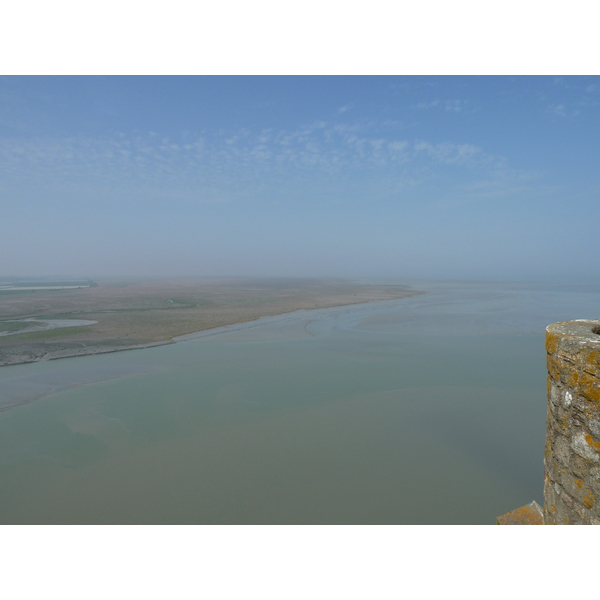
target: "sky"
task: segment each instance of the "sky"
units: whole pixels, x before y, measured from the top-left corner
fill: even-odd
[[[586,282],[599,279],[598,224],[600,220],[600,76],[0,76],[0,276],[68,275],[94,277],[328,277],[405,280],[426,279]]]

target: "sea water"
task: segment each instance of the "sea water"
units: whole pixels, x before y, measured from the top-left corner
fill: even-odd
[[[544,328],[553,321],[600,317],[600,287],[515,284],[417,284],[412,286],[427,293],[404,299],[293,313],[181,337],[174,345],[0,368],[0,407],[23,402],[0,413],[0,523],[229,524],[493,524],[497,516],[535,500],[542,503],[546,402]]]

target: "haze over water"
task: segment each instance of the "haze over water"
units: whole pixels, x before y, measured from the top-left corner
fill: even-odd
[[[543,463],[546,405],[544,327],[553,321],[598,317],[599,286],[566,287],[517,284],[419,284],[413,286],[428,293],[405,299],[290,314],[186,336],[177,344],[147,349],[0,368],[1,399],[39,399],[0,413],[0,522],[9,523],[494,523],[496,516],[534,500],[542,503]]]

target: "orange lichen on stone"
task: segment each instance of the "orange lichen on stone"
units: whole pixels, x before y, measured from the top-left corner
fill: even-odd
[[[594,347],[591,348],[589,344],[584,347],[582,354],[583,369],[592,375],[595,375],[596,377],[600,376],[600,351]]]
[[[593,492],[589,489],[585,489],[583,496],[583,501],[584,505],[587,509],[591,509],[593,507],[595,499]]]
[[[584,437],[585,441],[592,447],[597,450],[600,450],[600,442],[596,442],[590,434],[586,434]]]
[[[505,514],[497,518],[497,524],[502,525],[543,525],[543,516],[541,507],[534,501],[529,504]]]
[[[555,353],[559,343],[559,337],[555,334],[547,330],[546,335],[546,350],[550,355]]]
[[[579,389],[581,374],[574,364],[565,362],[562,362],[560,368],[563,374],[562,380],[569,386],[575,389]]]
[[[591,376],[586,373],[582,373],[580,377],[578,377],[579,388],[582,394],[589,400],[596,402],[600,402],[600,381],[595,377]]]
[[[581,489],[583,486],[583,481],[578,479],[574,479],[574,481],[579,489]]]
[[[583,393],[586,397],[588,399],[595,402],[600,403],[600,390],[595,387],[584,388]]]
[[[563,366],[561,361],[559,361],[555,355],[547,355],[547,365],[548,371],[552,379],[557,382],[561,381],[561,374]]]
[[[561,359],[555,355],[549,355],[547,358],[547,366],[550,376],[556,381],[562,381],[568,386],[584,395],[587,399],[596,402],[600,402],[600,378],[590,374],[575,364]]]

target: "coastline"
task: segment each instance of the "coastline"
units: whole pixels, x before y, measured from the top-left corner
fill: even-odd
[[[246,325],[253,327],[253,323],[262,321],[268,324],[270,318],[284,317],[299,312],[309,313],[314,311],[370,304],[376,302],[388,302],[392,300],[406,298],[428,293],[423,291],[409,291],[399,298],[374,299],[366,301],[350,302],[309,309],[302,308],[289,311],[267,314],[263,314],[258,317],[241,321],[237,320],[214,327],[209,327],[181,334],[167,340],[127,346],[119,345],[112,345],[100,343],[93,346],[70,348],[55,351],[52,356],[48,351],[43,357],[17,361],[1,366],[14,366],[47,361],[119,352],[129,350],[137,350],[185,342],[199,335],[210,335],[213,330],[217,335],[220,330]],[[11,398],[10,392],[6,398],[0,398],[0,413],[38,400],[55,391],[45,389],[33,394],[28,394],[23,397]],[[84,375],[82,380],[62,389],[73,389],[94,382],[95,378],[89,379]],[[37,381],[37,385],[45,385],[42,375],[42,381]],[[118,377],[130,373],[119,373]],[[104,380],[104,375],[98,380]]]
[[[263,318],[279,316],[305,310],[314,310],[363,304],[385,300],[400,299],[425,294],[425,291],[408,289],[408,286],[389,286],[399,289],[387,294],[382,294],[380,289],[387,286],[376,286],[360,285],[361,297],[354,293],[352,297],[328,298],[326,294],[321,298],[311,298],[311,307],[304,300],[292,301],[291,305],[281,309],[265,306],[263,310],[255,308],[239,315],[222,316],[217,322],[210,322],[202,326],[177,331],[166,339],[156,339],[127,344],[127,333],[123,337],[108,339],[75,340],[30,342],[20,343],[17,339],[13,345],[0,346],[0,368],[36,362],[142,349],[177,343],[181,338],[225,327],[249,323]],[[365,296],[372,296],[366,300]]]
[[[125,351],[142,349],[165,345],[169,345],[177,342],[173,340],[167,340],[165,341],[153,342],[145,344],[141,344],[129,346],[112,346],[108,345],[104,346],[98,345],[97,349],[87,347],[83,349],[74,348],[67,353],[62,353],[59,351],[49,352],[38,358],[34,358],[27,360],[21,360],[17,362],[5,362],[0,364],[0,368],[46,361],[72,358]]]

